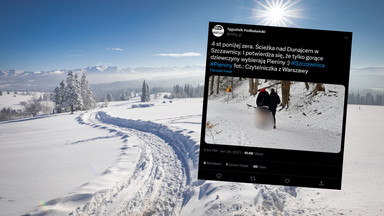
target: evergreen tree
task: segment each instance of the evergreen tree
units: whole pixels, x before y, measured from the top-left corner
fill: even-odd
[[[351,104],[355,104],[356,102],[355,101],[355,97],[354,93],[350,93],[349,95],[348,93],[348,103]]]
[[[360,93],[358,93],[355,99],[356,104],[361,104],[361,98]]]
[[[121,93],[120,101],[124,101],[129,100],[128,97],[127,93],[125,93],[127,92],[123,90],[122,95]]]
[[[369,105],[374,105],[375,103],[374,96],[371,94],[373,93],[367,92],[365,98],[364,104]]]
[[[150,101],[150,92],[148,84],[146,84],[146,95],[147,101]]]
[[[58,113],[62,112],[61,105],[60,90],[59,86],[58,88],[57,86],[54,91],[54,94],[51,100],[55,103],[55,108],[56,112],[60,112]]]
[[[83,103],[81,95],[81,89],[80,84],[78,79],[78,75],[70,71],[67,76],[66,82],[67,86],[66,87],[65,92],[67,95],[66,99],[64,102],[65,107],[69,108],[72,114],[76,110],[81,110],[83,107]]]
[[[60,87],[56,87],[54,91],[54,95],[52,99],[55,104],[55,108],[56,112],[60,113],[63,112],[67,111],[64,103],[65,103],[67,96],[65,91],[66,89],[66,84],[64,80],[60,82]]]
[[[81,96],[83,100],[84,109],[88,109],[93,108],[97,105],[93,96],[93,92],[87,79],[85,71],[84,71],[81,78]]]
[[[66,91],[67,87],[67,85],[64,79],[60,84],[60,89],[59,89],[61,101],[60,102],[61,108],[62,106],[62,111],[65,112],[70,110],[65,106],[65,102],[67,99],[68,95]]]
[[[194,87],[190,84],[185,84],[184,87],[183,87],[178,84],[177,84],[173,86],[173,90],[171,95],[170,98],[191,98],[202,97],[204,93],[204,87],[203,85],[199,85],[196,87]],[[213,77],[214,76],[210,77],[213,78]]]
[[[106,97],[109,102],[113,101],[113,97],[111,93],[107,93]]]
[[[376,105],[383,105],[383,95],[381,95],[377,94],[375,100]]]
[[[145,81],[144,79],[142,89],[141,100],[142,102],[146,102],[150,101],[150,97],[149,88],[147,84],[146,85]]]

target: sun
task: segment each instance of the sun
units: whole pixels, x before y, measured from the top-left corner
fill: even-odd
[[[267,0],[263,1],[256,0],[257,8],[253,10],[255,19],[259,20],[259,24],[263,25],[278,26],[282,26],[286,27],[288,24],[295,26],[295,23],[293,23],[292,19],[297,18],[301,18],[300,9],[296,7],[294,7],[300,0],[293,1],[289,0]]]

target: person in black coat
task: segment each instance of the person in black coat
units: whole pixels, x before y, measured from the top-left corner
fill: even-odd
[[[266,88],[262,88],[259,93],[256,100],[256,105],[259,107],[265,107],[265,106],[269,107],[270,105],[270,97],[269,93],[264,89]]]
[[[269,105],[270,107],[270,97],[269,93],[264,89],[266,88],[262,88],[259,93],[256,100],[256,104],[258,109],[255,110],[257,111],[256,114],[258,115],[255,115],[257,124],[263,128],[269,128],[270,123],[272,123],[272,119],[268,118],[270,117]]]
[[[274,120],[274,127],[272,128],[276,129],[276,117],[275,119],[277,105],[281,103],[280,98],[278,94],[277,94],[273,88],[271,89],[270,100],[270,104],[269,109],[271,112],[273,116]]]

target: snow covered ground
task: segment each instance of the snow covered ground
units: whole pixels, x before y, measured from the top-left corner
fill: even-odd
[[[42,202],[64,195],[90,180],[100,176],[116,159],[119,155],[119,150],[123,145],[120,137],[110,133],[106,130],[92,128],[78,123],[75,115],[63,114],[39,119],[21,120],[8,123],[0,123],[0,153],[1,151],[0,164],[1,175],[0,182],[0,213],[3,215],[18,215],[34,208]]]
[[[67,114],[54,115],[44,118],[0,123],[0,215],[38,214],[73,215],[265,215],[383,215],[384,198],[384,172],[382,168],[384,149],[382,144],[384,123],[384,108],[369,106],[348,106],[348,112],[343,180],[342,191],[330,190],[197,180],[197,166],[199,147],[202,99],[179,99],[179,100],[142,103],[135,101],[110,103],[109,107],[85,112],[78,112],[73,115]]]
[[[11,107],[13,109],[18,110],[22,110],[23,108],[23,106],[19,103],[22,102],[26,102],[32,99],[32,97],[36,97],[39,98],[40,96],[44,96],[42,92],[30,92],[27,94],[24,92],[19,92],[16,94],[13,93],[15,92],[11,92],[8,95],[6,91],[3,91],[3,95],[0,96],[0,109],[5,108]],[[52,102],[48,102],[47,101],[48,105],[52,106]]]
[[[313,97],[307,97],[310,91],[306,91],[304,83],[296,83],[292,84],[291,89],[290,108],[279,111],[280,108],[277,109],[276,120],[277,129],[273,130],[265,130],[256,128],[254,124],[254,109],[256,98],[248,95],[248,82],[246,79],[242,85],[234,90],[235,97],[224,95],[213,95],[209,97],[207,111],[207,120],[213,127],[206,130],[205,141],[212,144],[217,144],[258,147],[325,152],[331,152],[336,153],[340,151],[341,143],[343,113],[344,93],[344,87],[339,85],[325,85],[326,93],[321,92],[317,95]],[[261,88],[270,84],[263,82],[260,87]]]

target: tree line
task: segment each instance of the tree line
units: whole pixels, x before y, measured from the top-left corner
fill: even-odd
[[[348,103],[351,104],[370,105],[384,105],[384,94],[378,94],[374,95],[374,94],[368,91],[364,96],[364,93],[360,94],[361,93],[349,93],[348,96]]]
[[[190,84],[185,83],[184,86],[177,84],[173,86],[172,95],[171,93],[171,98],[194,98],[203,97],[204,93],[204,86],[199,84],[197,85],[199,86],[195,87]]]

